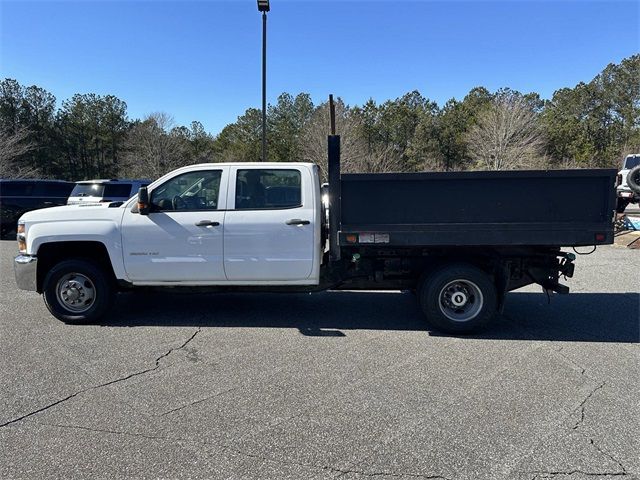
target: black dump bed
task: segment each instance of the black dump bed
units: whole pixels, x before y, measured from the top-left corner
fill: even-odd
[[[583,169],[577,170],[381,174],[342,174],[339,190],[334,198],[341,198],[334,213],[339,217],[338,234],[340,245],[386,244],[390,246],[472,246],[479,245],[580,246],[613,243],[616,169]]]

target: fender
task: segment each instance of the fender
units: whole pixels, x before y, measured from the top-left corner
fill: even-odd
[[[78,207],[72,206],[58,207],[31,212],[24,215],[20,221],[25,223],[27,231],[27,254],[36,255],[40,247],[44,244],[52,242],[91,241],[102,243],[106,248],[116,279],[127,280],[122,254],[121,223],[124,212],[124,207],[110,208],[106,206]]]

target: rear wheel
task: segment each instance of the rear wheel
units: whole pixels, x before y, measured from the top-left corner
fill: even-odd
[[[491,278],[484,272],[478,268],[467,264],[456,264],[441,268],[430,275],[422,282],[419,294],[420,305],[429,323],[433,325],[436,329],[451,333],[469,333],[477,331],[486,326],[495,316],[497,309],[497,295],[495,286]]]
[[[44,280],[43,289],[44,301],[51,314],[65,323],[78,324],[92,323],[100,319],[110,307],[114,298],[114,289],[111,280],[100,267],[89,261],[78,259],[63,261],[54,266]]]

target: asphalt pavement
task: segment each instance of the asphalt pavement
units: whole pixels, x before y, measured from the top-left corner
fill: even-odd
[[[635,216],[640,215],[640,205],[638,204],[629,204],[626,209],[624,213],[628,215]]]
[[[640,252],[604,246],[591,255],[578,257],[570,295],[548,298],[532,286],[510,294],[504,313],[485,334],[455,338],[428,331],[411,294],[399,292],[332,292],[316,294],[122,294],[102,325],[66,326],[50,316],[38,294],[16,290],[12,269],[15,242],[2,241],[0,259],[0,479],[82,478],[341,479],[575,479],[640,478]]]

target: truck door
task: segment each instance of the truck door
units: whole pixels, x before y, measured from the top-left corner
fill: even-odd
[[[303,281],[309,278],[312,272],[314,259],[314,232],[316,220],[314,204],[311,173],[307,168],[286,166],[243,166],[231,168],[229,189],[227,201],[229,209],[226,214],[224,228],[224,265],[227,279],[234,282],[263,283],[274,283]]]
[[[184,284],[194,284],[206,282],[222,283],[226,280],[223,262],[223,227],[225,214],[228,167],[211,167],[179,173],[149,191],[150,211],[147,216],[127,210],[124,215],[122,226],[123,254],[126,272],[130,279],[136,283],[180,282]]]

